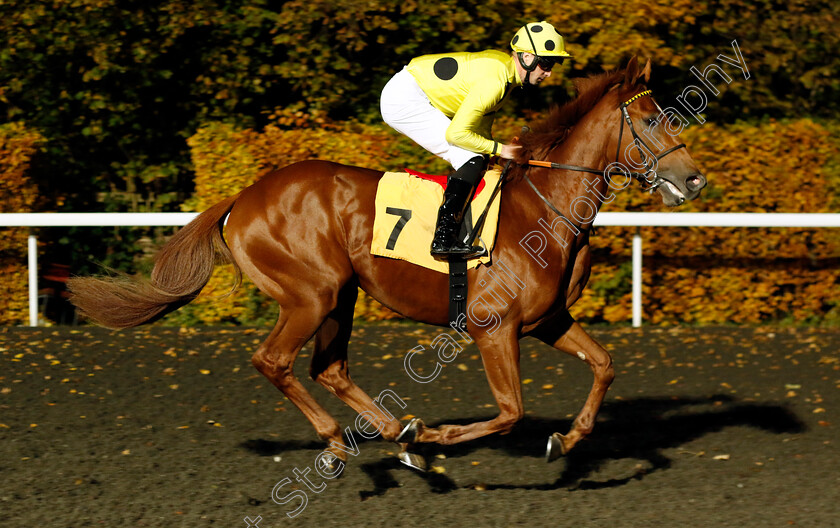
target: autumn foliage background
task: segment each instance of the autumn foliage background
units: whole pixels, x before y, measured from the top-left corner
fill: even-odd
[[[409,166],[430,172],[446,172],[446,166],[380,123],[377,95],[389,77],[415,55],[450,50],[506,49],[511,34],[526,21],[548,19],[564,33],[575,60],[561,68],[541,90],[521,90],[496,123],[495,137],[507,140],[526,122],[573,95],[569,79],[620,66],[631,56],[651,57],[655,66],[651,85],[660,104],[669,106],[686,85],[698,83],[688,68],[702,68],[721,53],[732,55],[731,41],[737,39],[751,73],[750,80],[727,68],[734,81],[709,100],[705,125],[692,124],[682,136],[710,183],[701,198],[680,210],[719,212],[838,212],[840,191],[840,107],[840,37],[836,31],[840,6],[831,1],[709,1],[549,2],[499,0],[422,2],[376,0],[362,4],[345,0],[287,1],[278,6],[265,1],[173,0],[145,3],[99,0],[7,1],[0,4],[0,29],[6,38],[0,60],[0,212],[55,211],[198,211],[252,182],[265,170],[312,157],[388,170]],[[778,320],[807,323],[836,323],[840,317],[839,233],[829,229],[643,228],[645,322],[750,323]],[[150,256],[173,229],[39,229],[41,263],[66,262],[76,274],[101,272],[101,266],[131,272],[148,270]],[[590,287],[572,312],[586,322],[622,322],[630,319],[630,228],[603,228],[591,239],[596,250]],[[215,303],[212,298],[227,291],[231,271],[221,267],[200,300],[164,320],[170,324],[268,324],[277,308],[248,283],[231,298]],[[5,229],[0,244],[0,267],[3,271],[0,324],[19,324],[26,320],[25,231]],[[659,200],[630,187],[603,211],[665,211]],[[357,306],[357,316],[369,320],[396,317],[363,295]]]

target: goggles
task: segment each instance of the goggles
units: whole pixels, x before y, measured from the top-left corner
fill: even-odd
[[[536,62],[539,67],[546,72],[550,72],[555,64],[560,65],[564,63],[565,57],[548,57],[536,56]]]

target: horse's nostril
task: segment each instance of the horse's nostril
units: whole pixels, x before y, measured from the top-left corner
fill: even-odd
[[[705,178],[701,175],[696,175],[690,177],[686,179],[686,185],[691,191],[702,189],[706,184]]]

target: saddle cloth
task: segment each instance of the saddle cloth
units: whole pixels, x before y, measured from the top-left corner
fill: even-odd
[[[430,247],[434,234],[438,210],[442,201],[446,177],[429,176],[411,171],[407,172],[386,172],[379,182],[375,202],[375,217],[371,250],[373,255],[404,260],[448,275],[449,271],[449,262],[434,259],[430,254]],[[491,205],[478,238],[473,242],[487,247],[488,255],[468,261],[468,269],[490,262],[490,253],[495,242],[501,192],[497,194]],[[473,219],[477,220],[485,209],[492,193],[501,175],[501,170],[496,167],[487,171],[465,216],[465,222],[472,226]]]

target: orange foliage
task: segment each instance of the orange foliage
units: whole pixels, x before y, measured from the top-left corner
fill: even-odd
[[[0,126],[0,212],[14,213],[29,212],[35,203],[38,195],[37,187],[27,177],[30,160],[43,142],[42,136],[36,132],[26,129],[22,123],[7,123]],[[28,313],[26,292],[28,279],[26,266],[27,244],[27,230],[23,228],[4,228],[0,240],[0,266],[4,279],[0,287],[0,298],[4,299],[4,304],[0,312],[0,325],[19,324],[25,321]]]

